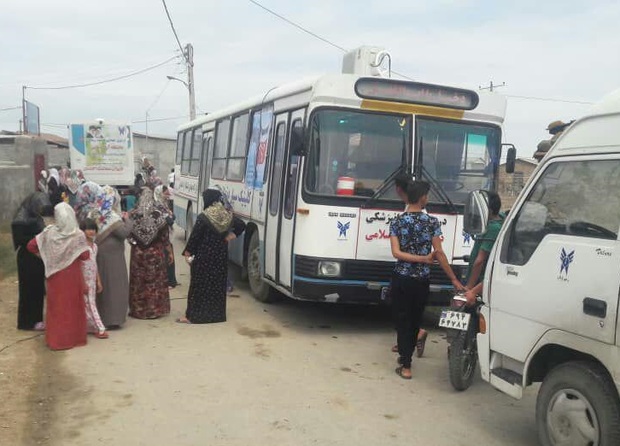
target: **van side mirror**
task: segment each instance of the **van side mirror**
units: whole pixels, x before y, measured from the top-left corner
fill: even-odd
[[[303,127],[294,125],[291,129],[290,142],[290,151],[291,155],[303,156],[307,154],[306,153],[304,142],[304,136]]]
[[[464,232],[471,235],[477,235],[485,233],[487,228],[489,216],[489,211],[488,198],[486,192],[482,190],[478,190],[470,193],[465,205],[464,218]]]
[[[514,173],[516,160],[516,149],[513,144],[502,144],[502,147],[506,147],[507,148],[506,159],[506,166],[505,164],[506,173],[510,173],[508,174]]]

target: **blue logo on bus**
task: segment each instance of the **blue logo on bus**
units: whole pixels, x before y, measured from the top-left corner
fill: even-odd
[[[337,227],[339,231],[338,239],[342,239],[346,240],[347,238],[347,232],[350,228],[350,222],[343,223],[339,221],[337,223]]]

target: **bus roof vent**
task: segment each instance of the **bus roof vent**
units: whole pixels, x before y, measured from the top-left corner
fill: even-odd
[[[346,53],[343,58],[342,73],[347,74],[354,74],[362,76],[391,77],[391,56],[384,48],[368,46],[362,46]]]

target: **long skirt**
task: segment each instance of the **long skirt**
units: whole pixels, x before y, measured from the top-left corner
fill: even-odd
[[[87,341],[87,321],[84,300],[85,285],[80,264],[81,260],[76,260],[68,267],[54,274],[47,279],[47,304],[45,337],[47,345],[53,350],[60,350],[85,345]]]
[[[19,289],[17,328],[23,330],[32,330],[36,324],[43,321],[44,297],[46,292],[45,287],[45,275],[44,266],[42,260],[27,250],[25,246],[19,246],[17,253],[17,261]]]
[[[167,263],[164,250],[165,242],[158,239],[147,248],[136,245],[131,245],[130,274],[129,316],[140,319],[154,319],[170,313],[170,306],[167,271]]]

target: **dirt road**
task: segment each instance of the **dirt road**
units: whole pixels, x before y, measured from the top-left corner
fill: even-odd
[[[465,393],[455,393],[447,380],[446,344],[440,331],[431,332],[424,357],[414,363],[414,380],[405,382],[394,373],[396,356],[389,351],[394,338],[387,312],[372,308],[307,304],[289,301],[269,306],[254,301],[239,282],[228,302],[228,323],[198,326],[176,324],[173,319],[183,313],[189,279],[186,264],[178,263],[178,277],[183,285],[173,291],[172,315],[156,321],[129,320],[123,330],[112,332],[109,340],[89,339],[89,346],[59,353],[46,351],[40,338],[20,343],[0,354],[0,368],[9,353],[23,355],[21,370],[30,370],[27,380],[11,371],[11,381],[0,375],[3,398],[7,389],[30,385],[23,407],[8,412],[10,428],[0,427],[0,444],[93,445],[292,445],[396,445],[407,444],[448,445],[536,445],[534,418],[534,392],[530,391],[523,401],[514,401],[479,380]],[[14,443],[1,440],[7,432],[11,433]],[[7,411],[3,409],[0,425],[5,423]]]

